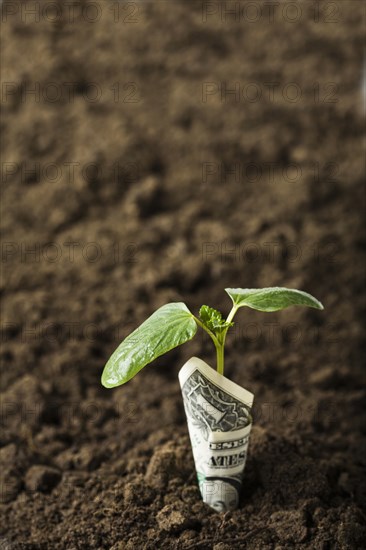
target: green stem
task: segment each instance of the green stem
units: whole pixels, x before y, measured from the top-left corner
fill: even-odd
[[[217,372],[222,375],[224,375],[224,349],[227,332],[229,328],[228,326],[223,332],[216,348],[217,358]],[[231,310],[227,318],[227,322],[231,323],[236,313],[238,308],[235,304]]]
[[[194,318],[196,322],[201,328],[207,332],[214,342],[216,349],[220,344],[214,333],[200,321],[197,317],[193,315]]]
[[[222,375],[224,375],[224,345],[222,344],[223,345],[216,346],[217,364],[217,372]]]
[[[237,311],[238,307],[237,305],[233,305],[233,306],[226,320],[227,322],[231,322],[233,319]]]
[[[226,328],[222,333],[219,338],[195,316],[193,314],[193,317],[198,325],[206,331],[212,339],[214,343],[216,349],[217,365],[217,372],[222,375],[224,375],[224,349],[226,337],[227,332],[229,327]],[[227,322],[231,322],[238,308],[235,304],[227,317]]]

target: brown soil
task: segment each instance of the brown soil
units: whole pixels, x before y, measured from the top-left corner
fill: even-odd
[[[365,500],[364,388],[361,320],[365,301],[361,255],[364,238],[361,219],[363,170],[362,72],[364,5],[361,1],[321,2],[319,22],[312,2],[300,2],[301,16],[278,3],[271,21],[263,2],[250,3],[261,12],[244,11],[236,21],[213,14],[205,22],[201,2],[112,3],[103,1],[98,21],[84,2],[75,3],[72,20],[60,1],[60,12],[24,17],[21,10],[3,21],[2,81],[12,84],[4,100],[3,127],[4,172],[2,314],[2,428],[1,549],[215,549],[359,549],[365,546],[362,506]],[[121,389],[104,390],[99,383],[103,365],[120,340],[164,302],[184,300],[194,312],[203,302],[228,312],[227,286],[257,287],[278,285],[306,289],[324,302],[325,312],[293,308],[272,316],[244,310],[228,343],[226,375],[255,394],[254,422],[240,506],[236,512],[218,515],[200,501],[177,376],[178,369],[194,354],[214,365],[214,350],[204,336],[158,360]],[[240,85],[240,98],[219,95],[220,82]],[[209,174],[204,182],[203,169],[224,170],[238,163],[240,176]],[[266,84],[277,82],[273,99]],[[3,1],[14,8],[33,4]]]

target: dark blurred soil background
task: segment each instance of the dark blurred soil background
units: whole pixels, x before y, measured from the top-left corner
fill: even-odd
[[[362,1],[232,2],[161,1],[149,2],[23,2],[4,0],[2,7],[3,184],[1,443],[1,549],[137,549],[360,550],[364,545],[365,390],[361,322],[365,304],[362,223],[364,164],[363,54],[366,4]],[[194,312],[203,302],[227,312],[230,305],[223,288],[277,286],[307,289],[325,304],[325,312],[293,308],[275,315],[243,310],[228,345],[226,375],[255,394],[254,423],[239,510],[219,516],[200,501],[177,375],[186,359],[196,354],[214,366],[214,349],[203,336],[159,360],[122,388],[107,390],[99,385],[103,365],[120,340],[162,304],[183,300]]]

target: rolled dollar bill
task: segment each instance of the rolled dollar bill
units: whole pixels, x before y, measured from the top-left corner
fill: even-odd
[[[193,357],[182,367],[179,373],[179,378],[188,425],[199,486],[203,501],[217,511],[222,512],[236,509],[238,505],[252,422],[250,411],[253,401],[254,395],[218,373],[207,364],[199,358]]]

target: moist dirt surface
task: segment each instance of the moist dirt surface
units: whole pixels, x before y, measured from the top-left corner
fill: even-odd
[[[2,116],[4,175],[2,217],[3,232],[2,327],[1,549],[143,549],[358,550],[365,546],[364,505],[365,432],[362,321],[365,302],[362,248],[365,243],[362,220],[364,161],[362,151],[363,129],[362,63],[365,8],[363,1],[297,2],[300,12],[277,1],[270,16],[264,2],[241,3],[240,15],[226,17],[221,3],[177,2],[110,3],[104,0],[96,13],[86,2],[75,3],[72,13],[56,1],[35,20],[30,11],[33,2],[4,2],[15,14],[2,19],[2,78],[8,84]],[[171,301],[184,301],[194,313],[204,303],[228,313],[230,302],[224,287],[284,286],[308,290],[325,304],[324,312],[295,308],[271,315],[243,309],[228,341],[225,375],[255,394],[254,421],[239,510],[219,515],[201,502],[177,375],[181,366],[194,354],[215,366],[214,348],[204,335],[154,362],[126,385],[110,391],[99,384],[103,365],[121,340],[158,307]]]

